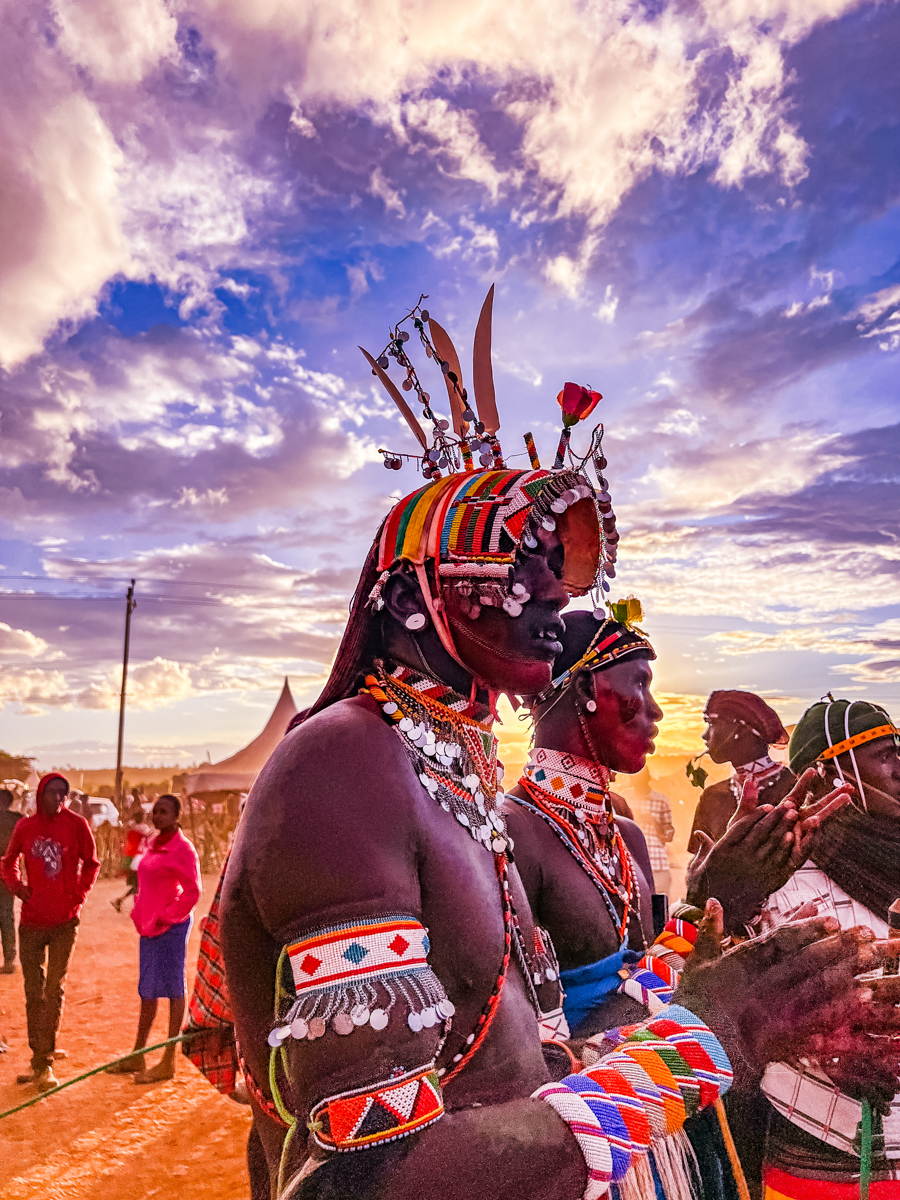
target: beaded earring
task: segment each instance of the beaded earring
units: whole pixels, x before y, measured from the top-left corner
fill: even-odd
[[[405,621],[405,627],[411,631],[417,631],[422,629],[426,624],[426,618],[424,614],[420,613],[412,613]]]
[[[592,713],[596,712],[597,708],[596,702],[592,699],[587,701],[585,707],[588,712]]]

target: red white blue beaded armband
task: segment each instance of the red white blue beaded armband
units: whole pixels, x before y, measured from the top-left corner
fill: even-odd
[[[413,1033],[450,1021],[455,1009],[427,961],[429,942],[426,928],[415,918],[392,915],[327,927],[285,947],[293,978],[295,998],[270,1034],[269,1042],[274,1048],[289,1038],[313,1040],[324,1035],[329,1027],[338,1035],[347,1035],[367,1024],[377,1030],[385,1029],[395,1010],[400,1010]]]

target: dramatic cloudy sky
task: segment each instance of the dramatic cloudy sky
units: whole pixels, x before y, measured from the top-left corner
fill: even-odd
[[[328,665],[363,553],[397,485],[412,491],[418,477],[383,472],[376,447],[413,450],[413,439],[375,387],[356,346],[381,349],[388,327],[421,293],[458,340],[465,365],[480,301],[495,281],[495,370],[507,453],[519,454],[528,427],[547,456],[555,443],[555,393],[568,378],[602,390],[612,490],[622,526],[619,584],[644,598],[669,719],[666,745],[692,746],[702,697],[714,686],[752,687],[776,699],[787,720],[828,689],[900,705],[899,357],[900,345],[900,5],[849,0],[415,0],[127,0],[5,0],[0,58],[0,515],[0,745],[53,763],[102,764],[113,754],[125,584],[137,577],[126,761],[184,761],[223,754],[256,733],[288,673],[299,703],[312,697]]]

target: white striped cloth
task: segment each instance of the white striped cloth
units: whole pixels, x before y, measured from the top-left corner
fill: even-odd
[[[861,1116],[861,1104],[840,1092],[829,1080],[810,1068],[797,1069],[777,1062],[767,1067],[761,1088],[777,1109],[794,1124],[845,1153],[858,1153],[856,1135]],[[844,930],[860,925],[869,927],[878,938],[886,938],[888,929],[887,923],[850,896],[810,861],[796,872],[788,883],[770,897],[765,912],[768,922],[776,926],[790,919],[799,907],[808,903],[816,904],[816,915],[833,916]],[[885,1153],[888,1158],[900,1160],[900,1091],[893,1100],[889,1115],[883,1118]]]

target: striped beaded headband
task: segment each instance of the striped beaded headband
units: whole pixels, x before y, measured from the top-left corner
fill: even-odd
[[[861,745],[880,738],[891,736],[896,740],[900,736],[900,732],[891,722],[872,729],[859,733],[829,747],[818,756],[820,761],[832,759]]]
[[[422,596],[444,648],[460,662],[440,592],[440,580],[481,579],[501,584],[508,580],[520,547],[537,548],[537,528],[557,531],[564,550],[562,583],[570,595],[583,596],[597,583],[602,541],[595,493],[585,475],[573,470],[512,471],[504,468],[450,475],[429,484],[398,502],[385,520],[379,540],[377,566],[379,580],[370,598],[377,603],[387,572],[399,561],[409,562],[415,570]],[[434,579],[429,577],[428,563],[433,564]]]
[[[536,699],[538,706],[566,687],[577,672],[583,669],[597,670],[637,652],[648,654],[653,661],[657,657],[649,640],[633,628],[623,627],[616,621],[609,618],[600,624],[597,631],[580,659],[552,680]],[[616,627],[610,632],[611,625]]]
[[[535,544],[534,534],[540,526],[557,531],[564,546],[563,582],[571,595],[584,595],[596,582],[600,545],[599,524],[593,489],[584,475],[572,470],[488,470],[447,476],[422,488],[398,502],[383,524],[379,546],[378,570],[383,572],[402,559],[418,567],[433,558],[442,577],[455,575],[507,577],[521,545]]]

